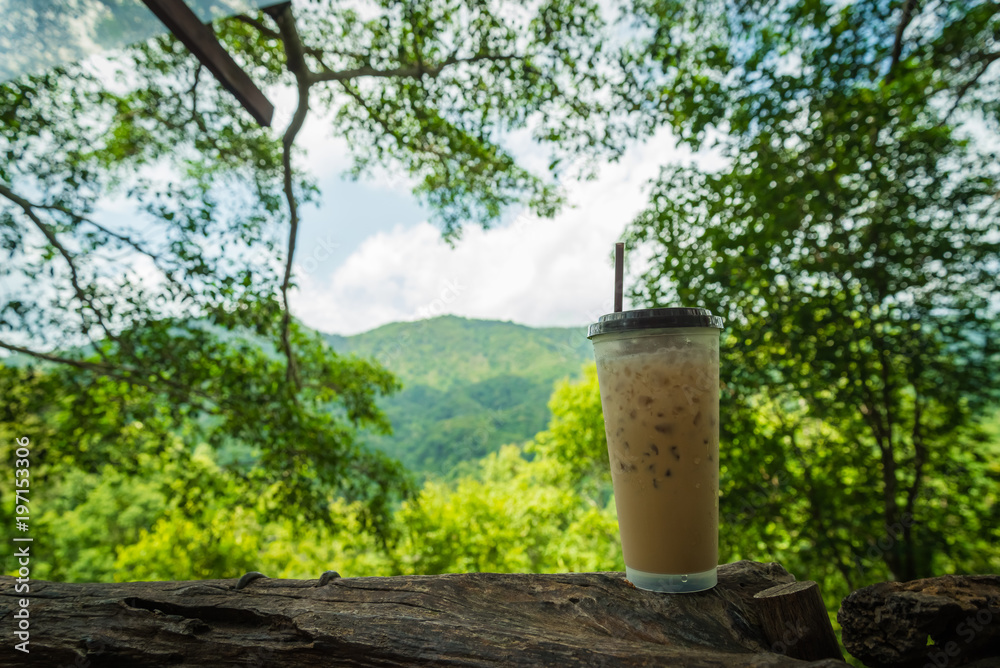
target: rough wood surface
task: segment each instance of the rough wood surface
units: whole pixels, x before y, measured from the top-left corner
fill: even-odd
[[[668,665],[741,667],[746,666],[844,666],[834,661],[806,663],[771,652],[754,613],[752,595],[766,588],[794,580],[780,565],[740,562],[720,567],[718,587],[698,594],[664,595],[635,589],[620,572],[546,575],[461,574],[457,575],[341,578],[328,576],[322,580],[244,579],[245,586],[237,590],[235,580],[101,584],[32,583],[30,655],[14,651],[12,642],[0,649],[2,666],[187,666],[468,665]],[[0,617],[8,628],[20,594],[14,593],[12,577],[0,577]]]
[[[757,593],[754,597],[762,629],[773,650],[791,657],[810,660],[833,658],[842,660],[843,656],[827,612],[817,583],[812,581],[802,581],[778,585]]]
[[[880,583],[857,590],[844,599],[838,615],[845,649],[868,666],[883,668],[917,667],[942,668],[967,664],[976,661],[977,666],[1000,666],[1000,575],[981,575],[977,576],[945,576],[900,583]]]

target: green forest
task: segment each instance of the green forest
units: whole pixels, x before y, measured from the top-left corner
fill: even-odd
[[[594,361],[593,348],[583,328],[557,328],[535,329],[509,323],[469,320],[450,315],[414,323],[394,323],[352,337],[326,336],[335,352],[375,359],[392,371],[403,387],[380,403],[393,427],[393,433],[373,435],[368,443],[398,460],[412,473],[447,475],[461,463],[475,461],[507,444],[522,444],[547,427],[550,414],[547,407],[555,382],[579,374],[584,361]]]
[[[818,581],[831,613],[847,593],[869,583],[955,573],[1000,573],[1000,64],[1000,4],[982,1],[592,2],[550,0],[509,7],[458,0],[378,1],[362,8],[324,0],[216,20],[215,34],[258,84],[293,90],[298,104],[284,128],[261,128],[174,37],[162,36],[115,53],[99,70],[77,63],[0,84],[0,451],[12,472],[18,446],[29,442],[34,578],[73,582],[231,578],[256,570],[275,578],[314,578],[332,568],[347,576],[489,571],[545,572],[623,570],[592,348],[582,332],[448,318],[390,325],[352,338],[327,335],[305,328],[288,309],[301,209],[322,196],[296,142],[306,118],[320,117],[349,143],[352,179],[389,170],[413,178],[415,194],[460,254],[463,227],[501,225],[516,211],[551,216],[567,205],[560,183],[589,176],[662,127],[688,149],[715,151],[721,166],[690,159],[662,165],[643,211],[622,230],[631,253],[649,260],[625,288],[635,307],[699,306],[726,318],[722,338],[720,560],[778,561],[798,578]],[[532,171],[496,138],[523,128],[552,155],[547,170]],[[142,213],[132,229],[107,226],[94,213],[114,198],[133,200]],[[0,523],[14,527],[14,487],[0,486]]]

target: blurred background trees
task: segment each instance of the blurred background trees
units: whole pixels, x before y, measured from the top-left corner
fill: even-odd
[[[991,64],[1000,57],[1000,10],[994,2],[917,2],[898,3],[745,3],[713,13],[709,3],[652,3],[640,9],[653,34],[639,62],[646,79],[644,103],[695,148],[711,145],[725,163],[720,169],[678,164],[663,168],[647,210],[630,226],[629,237],[653,261],[631,293],[649,307],[679,302],[717,309],[727,319],[724,404],[727,494],[757,497],[761,504],[748,510],[729,507],[729,521],[756,526],[764,540],[740,550],[751,556],[780,539],[807,559],[810,574],[830,563],[839,572],[838,591],[880,577],[908,580],[956,568],[997,569],[997,552],[976,536],[995,535],[998,473],[976,423],[996,407],[998,376],[997,276],[1000,265],[999,77]]]

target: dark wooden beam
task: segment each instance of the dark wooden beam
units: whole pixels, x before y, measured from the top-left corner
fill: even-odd
[[[241,67],[232,58],[217,40],[211,27],[202,23],[195,13],[181,0],[142,0],[157,17],[213,74],[220,83],[236,97],[244,108],[263,126],[270,126],[273,114],[274,107]]]

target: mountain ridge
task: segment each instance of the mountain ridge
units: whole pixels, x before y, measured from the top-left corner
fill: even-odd
[[[373,436],[368,439],[373,446],[397,458],[418,474],[446,474],[460,462],[479,458],[507,443],[524,442],[546,427],[549,418],[548,401],[556,381],[578,376],[583,365],[594,358],[585,327],[536,328],[508,321],[481,320],[449,315],[419,321],[391,323],[353,336],[330,334],[322,335],[336,352],[374,359],[398,376],[404,389],[380,402],[395,429],[392,436]]]

